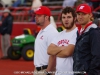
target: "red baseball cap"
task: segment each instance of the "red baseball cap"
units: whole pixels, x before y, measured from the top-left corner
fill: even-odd
[[[87,14],[92,12],[91,9],[91,7],[87,4],[81,4],[76,8],[76,12],[82,12]]]
[[[51,16],[51,12],[49,8],[45,6],[40,6],[40,7],[36,9],[35,14],[45,15],[50,16]]]

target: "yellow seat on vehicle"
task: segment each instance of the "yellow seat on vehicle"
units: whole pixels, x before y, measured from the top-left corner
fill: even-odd
[[[24,30],[24,34],[27,35],[31,35],[32,34],[30,29],[29,28],[25,28]]]

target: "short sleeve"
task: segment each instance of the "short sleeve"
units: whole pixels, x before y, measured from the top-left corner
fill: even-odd
[[[69,44],[71,44],[75,45],[76,43],[77,34],[76,31],[70,39]]]
[[[54,42],[54,38],[57,37],[58,33],[59,32],[57,32],[49,34],[48,39],[47,45],[49,46],[52,42],[53,40]]]

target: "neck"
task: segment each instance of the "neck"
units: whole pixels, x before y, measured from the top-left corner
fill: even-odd
[[[46,22],[45,24],[41,26],[41,28],[42,30],[46,28],[50,23],[51,22]]]
[[[89,24],[89,23],[93,21],[89,21],[89,22],[85,24],[83,24],[81,25],[82,29],[84,29],[88,23]]]
[[[67,29],[66,32],[69,32],[76,28],[76,27],[75,23],[71,29]]]

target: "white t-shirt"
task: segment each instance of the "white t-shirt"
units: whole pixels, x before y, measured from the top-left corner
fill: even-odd
[[[35,42],[35,50],[34,59],[34,63],[35,67],[39,67],[44,65],[48,65],[49,54],[48,56],[47,51],[47,49],[50,44],[52,40],[58,33],[57,29],[51,24],[47,26],[44,30],[40,30],[40,31],[37,36]]]
[[[51,42],[54,44],[58,46],[68,46],[68,44],[73,44],[74,46],[76,42],[77,32],[77,28],[75,28],[75,29],[69,32],[65,32],[67,31],[65,30],[59,33],[59,35]],[[64,58],[57,57],[56,62],[56,72],[57,70],[56,75],[74,75],[72,74],[73,70],[73,60],[72,56]],[[57,74],[57,72],[58,72],[58,73]],[[68,72],[70,73],[67,73]]]

